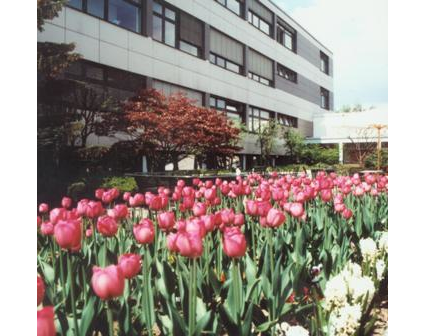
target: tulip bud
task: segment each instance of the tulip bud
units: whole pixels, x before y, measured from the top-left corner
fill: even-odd
[[[224,253],[228,256],[232,258],[238,258],[244,256],[246,251],[246,241],[245,237],[241,231],[239,227],[225,227],[223,233],[223,247]]]
[[[207,209],[205,204],[200,202],[198,202],[194,204],[192,209],[194,216],[199,217],[205,215]]]
[[[99,233],[106,237],[111,237],[115,235],[117,233],[118,229],[118,225],[115,219],[114,218],[107,215],[106,215],[99,217],[97,221],[97,229]]]
[[[120,267],[115,265],[111,265],[104,268],[102,268],[95,266],[93,268],[93,273],[91,282],[93,289],[95,293],[99,298],[103,300],[107,300],[121,296],[123,293],[125,285],[125,280],[124,275]]]
[[[273,208],[271,208],[268,213],[266,218],[268,226],[274,228],[279,226],[284,223],[285,219],[285,216],[283,212],[277,209]]]
[[[118,264],[122,271],[125,278],[129,279],[132,278],[138,274],[140,270],[141,266],[141,260],[140,256],[136,254],[132,254],[128,253],[128,254],[121,255],[118,260]]]
[[[54,231],[54,225],[50,222],[45,222],[41,224],[40,231],[43,235],[53,235]]]
[[[172,229],[174,227],[175,223],[175,216],[174,212],[170,211],[166,212],[162,212],[157,215],[158,224],[159,228],[163,231],[168,231]]]
[[[73,220],[63,221],[61,220],[55,225],[54,230],[54,235],[57,243],[61,248],[73,251],[79,250],[81,247],[81,241],[82,237],[81,230],[81,220]]]
[[[149,244],[153,242],[155,237],[155,234],[153,222],[149,219],[142,219],[139,223],[133,227],[133,232],[136,239],[139,243],[144,244]]]
[[[68,197],[63,197],[61,203],[62,207],[66,209],[69,209],[70,208],[72,203],[72,199]]]
[[[37,311],[37,336],[55,336],[56,334],[56,330],[54,322],[54,308],[51,306],[47,306],[42,309]]]
[[[45,203],[41,203],[39,206],[39,212],[42,213],[47,213],[49,210],[49,206]]]
[[[292,216],[296,218],[302,217],[302,216],[304,213],[303,205],[301,203],[295,202],[290,204],[290,210],[289,210]]]
[[[45,292],[45,286],[43,280],[40,276],[37,276],[37,306],[39,306],[43,300]]]

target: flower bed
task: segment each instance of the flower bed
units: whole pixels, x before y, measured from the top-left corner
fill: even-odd
[[[96,189],[95,200],[84,199],[74,204],[70,198],[64,197],[60,207],[49,210],[48,204],[40,204],[38,217],[37,306],[38,335],[53,335],[57,332],[64,335],[92,335],[98,331],[103,335],[320,335],[366,335],[372,332],[375,319],[373,312],[387,274],[388,180],[386,176],[372,175],[338,176],[321,172],[313,179],[306,176],[280,176],[274,172],[270,177],[254,174],[230,182],[219,179],[203,182],[195,178],[189,187],[181,179],[173,189],[159,187],[156,193],[120,194],[117,189]]]

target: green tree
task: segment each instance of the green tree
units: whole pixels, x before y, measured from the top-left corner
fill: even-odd
[[[263,126],[258,130],[256,143],[260,148],[261,164],[269,164],[270,160],[271,153],[273,152],[275,145],[281,126],[277,123],[275,119],[270,119],[267,125],[263,127]]]
[[[285,142],[285,147],[289,156],[292,157],[295,163],[299,163],[302,156],[302,154],[305,148],[305,138],[297,131],[292,128],[286,128],[284,132],[283,133],[283,139]]]

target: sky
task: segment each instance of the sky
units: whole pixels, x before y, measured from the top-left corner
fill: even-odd
[[[336,110],[345,105],[361,104],[365,106],[380,106],[387,105],[388,97],[388,37],[387,0],[272,0],[322,43],[333,52],[334,64],[334,100]]]

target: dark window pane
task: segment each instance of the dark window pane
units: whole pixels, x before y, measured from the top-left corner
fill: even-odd
[[[209,59],[211,63],[216,64],[216,56],[214,54],[210,54]]]
[[[162,15],[162,5],[158,4],[160,3],[154,2],[153,5],[153,11],[158,14]]]
[[[88,13],[101,18],[104,18],[104,0],[87,0],[87,11]]]
[[[174,21],[175,21],[175,12],[167,8],[165,8],[165,16],[170,19]]]
[[[96,66],[87,65],[86,70],[86,77],[92,79],[99,80],[103,80],[104,78],[104,73],[103,68],[95,67]]]
[[[165,21],[165,43],[171,46],[175,46],[175,24],[167,21]]]
[[[65,73],[72,75],[77,76],[79,77],[83,75],[82,67],[82,63],[80,62],[73,62],[65,69]]]
[[[82,0],[71,0],[66,4],[69,6],[82,10]]]
[[[119,25],[136,32],[140,32],[141,25],[140,22],[140,12],[139,8],[124,1],[120,0],[109,0],[109,10],[108,14],[109,18],[109,21],[115,24]]]
[[[155,15],[153,17],[153,39],[160,41],[162,41],[162,19]]]

